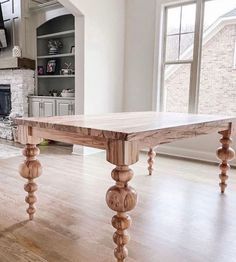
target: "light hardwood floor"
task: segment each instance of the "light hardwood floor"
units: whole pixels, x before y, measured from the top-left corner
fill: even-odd
[[[28,222],[25,210],[27,206],[24,201],[26,193],[23,189],[24,180],[18,173],[18,166],[24,157],[15,157],[0,161],[0,262],[46,262],[109,262],[114,261],[112,235],[114,230],[110,224],[110,219],[114,214],[107,206],[105,202],[105,194],[107,190],[114,182],[110,176],[112,166],[105,161],[105,154],[101,153],[89,156],[81,157],[70,154],[70,148],[60,147],[43,147],[39,158],[44,168],[43,175],[36,181],[39,185],[37,211],[34,221]],[[131,212],[133,224],[130,230],[131,240],[128,246],[129,250],[128,262],[236,262],[236,170],[232,168],[225,196],[219,195],[218,178],[219,171],[218,166],[157,156],[153,176],[147,176],[147,155],[142,154],[140,163],[133,166],[135,176],[131,183],[136,189],[139,195],[139,200],[136,209]]]

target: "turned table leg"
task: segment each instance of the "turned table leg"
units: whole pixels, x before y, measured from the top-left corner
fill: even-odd
[[[137,162],[139,155],[139,151],[138,146],[136,142],[120,141],[113,140],[109,142],[107,152],[107,160],[116,166],[111,175],[113,179],[116,182],[115,185],[108,189],[106,196],[106,201],[109,208],[116,212],[112,219],[112,225],[116,230],[113,236],[113,240],[116,245],[114,252],[115,257],[118,262],[123,262],[128,255],[128,251],[126,247],[130,239],[128,231],[127,231],[131,225],[132,219],[127,213],[135,208],[137,201],[137,194],[135,190],[128,183],[133,177],[133,172],[129,166]]]
[[[148,161],[147,159],[148,165],[148,169],[149,175],[152,175],[154,169],[153,166],[155,161],[156,153],[153,148],[150,148],[150,149],[148,153]]]
[[[114,254],[118,262],[123,262],[128,255],[128,251],[125,246],[129,241],[130,238],[127,230],[130,226],[132,221],[130,216],[125,212],[131,211],[136,206],[137,200],[137,196],[136,192],[133,188],[128,185],[128,181],[132,179],[133,175],[133,171],[127,166],[117,166],[112,172],[112,177],[116,182],[115,186],[111,187],[107,192],[106,197],[107,206],[118,213],[112,218],[112,224],[116,231],[113,236],[113,241],[117,246],[114,251]]]
[[[217,157],[222,161],[220,165],[219,165],[221,172],[221,173],[219,176],[219,177],[221,181],[219,185],[221,189],[221,193],[223,194],[224,193],[227,186],[226,181],[228,178],[228,177],[227,173],[230,168],[228,161],[232,160],[234,158],[235,154],[234,150],[230,147],[231,142],[232,144],[232,139],[230,138],[231,134],[231,129],[224,131],[218,133],[222,135],[222,137],[220,140],[220,141],[222,145],[221,147],[217,149]]]
[[[27,208],[27,212],[30,220],[33,220],[33,217],[36,210],[34,206],[34,205],[37,200],[37,199],[34,193],[37,191],[37,185],[34,181],[34,179],[40,176],[42,172],[42,168],[40,162],[36,158],[37,155],[39,155],[40,151],[36,146],[37,145],[30,144],[26,144],[25,148],[23,150],[23,154],[26,158],[26,160],[20,165],[19,170],[20,175],[24,178],[29,180],[28,181],[24,187],[25,191],[29,193],[28,194],[25,199],[26,203],[28,203],[29,207]]]

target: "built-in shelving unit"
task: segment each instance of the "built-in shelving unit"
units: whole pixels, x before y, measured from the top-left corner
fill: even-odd
[[[41,67],[41,72],[37,76],[37,86],[36,95],[43,96],[49,96],[52,90],[56,90],[58,94],[64,89],[75,89],[75,74],[68,74],[69,75],[62,74],[61,69],[67,69],[67,65],[71,65],[70,68],[75,73],[75,56],[73,48],[75,45],[75,37],[74,16],[70,14],[67,15],[59,16],[52,19],[48,21],[42,25],[37,29],[37,68]],[[58,40],[62,43],[62,47],[58,49],[58,53],[54,54],[49,54],[48,41],[51,40]],[[47,65],[50,60],[55,60],[56,68],[53,73],[47,73]]]

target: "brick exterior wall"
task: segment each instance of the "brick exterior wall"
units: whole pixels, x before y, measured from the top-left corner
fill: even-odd
[[[204,45],[202,55],[201,76],[199,102],[199,113],[208,114],[221,114],[236,115],[236,69],[234,69],[234,58],[236,35],[236,24],[232,25],[227,25]],[[190,66],[185,65],[181,66],[165,80],[167,112],[187,112],[188,99]]]

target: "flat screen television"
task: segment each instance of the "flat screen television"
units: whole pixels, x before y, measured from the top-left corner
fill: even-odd
[[[1,3],[0,6],[0,48],[4,48],[7,47],[6,31],[4,24],[4,22],[3,17]]]

